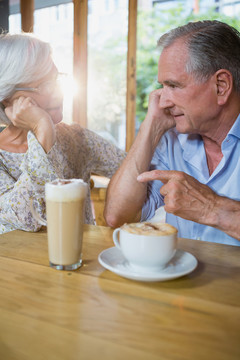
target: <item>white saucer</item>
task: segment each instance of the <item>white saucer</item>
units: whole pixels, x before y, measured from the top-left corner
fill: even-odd
[[[103,251],[99,254],[98,259],[99,263],[105,268],[123,277],[134,280],[151,282],[156,281],[165,281],[174,279],[188,274],[194,270],[197,266],[197,259],[191,254],[182,250],[177,250],[175,255],[165,268],[157,272],[149,273],[145,274],[143,273],[139,273],[130,266],[123,256],[120,250],[115,247],[111,247]]]

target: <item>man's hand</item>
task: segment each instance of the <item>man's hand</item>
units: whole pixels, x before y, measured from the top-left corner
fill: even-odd
[[[152,137],[152,142],[154,150],[161,137],[165,132],[171,128],[175,127],[176,124],[174,118],[170,114],[168,109],[164,109],[160,108],[160,100],[162,89],[158,89],[150,93],[149,100],[148,111],[145,119],[143,123],[144,126],[151,129]]]
[[[165,207],[166,212],[171,213],[182,218],[203,224],[212,226],[215,220],[215,206],[217,201],[218,195],[213,192],[209,187],[199,182],[194,178],[183,172],[175,171],[153,170],[154,171],[144,172],[138,177],[138,181],[145,182],[156,180],[160,180],[164,185],[161,187],[160,192],[164,197]]]

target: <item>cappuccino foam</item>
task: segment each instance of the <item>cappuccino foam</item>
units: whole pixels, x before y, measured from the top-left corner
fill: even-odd
[[[133,234],[143,235],[152,236],[162,236],[171,235],[177,233],[177,229],[171,225],[166,223],[157,223],[143,222],[141,223],[135,223],[125,224],[120,228],[123,230]]]

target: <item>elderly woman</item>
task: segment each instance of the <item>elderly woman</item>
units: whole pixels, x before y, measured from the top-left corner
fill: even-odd
[[[42,196],[45,183],[56,178],[81,178],[89,184],[91,172],[109,177],[115,173],[125,155],[123,152],[94,133],[86,129],[81,128],[78,124],[69,125],[61,123],[62,117],[63,97],[58,85],[58,71],[51,57],[51,50],[48,44],[30,35],[24,34],[17,35],[3,34],[0,38],[0,124],[5,125],[4,129],[0,134],[0,233],[18,229],[29,231],[37,231],[42,226],[35,221],[28,206],[32,197],[39,213],[43,216],[45,215],[45,204]],[[86,223],[93,223],[90,200],[90,191],[88,191],[85,219]]]

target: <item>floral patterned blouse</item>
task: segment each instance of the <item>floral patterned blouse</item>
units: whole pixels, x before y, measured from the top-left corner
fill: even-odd
[[[5,151],[0,149],[0,234],[14,230],[19,229],[27,231],[37,231],[42,227],[33,217],[31,213],[29,203],[32,197],[35,207],[41,216],[45,218],[44,184],[57,178],[80,178],[89,184],[91,173],[105,176],[110,178],[116,171],[125,156],[125,153],[90,130],[81,128],[78,124],[69,125],[62,123],[56,125],[57,137],[57,141],[47,155],[31,131],[28,134],[28,149],[26,153],[14,153]],[[90,187],[89,187],[86,201],[85,222],[93,225],[93,219],[90,200]]]

